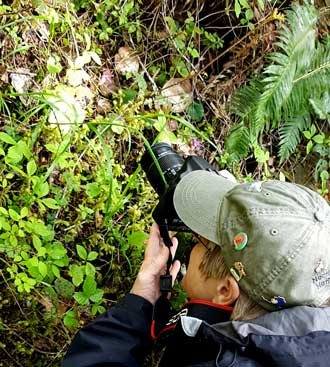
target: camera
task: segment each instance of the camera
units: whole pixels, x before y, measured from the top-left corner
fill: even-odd
[[[204,170],[217,172],[217,170],[201,157],[195,156],[189,156],[185,159],[175,152],[169,144],[165,143],[158,143],[151,146],[151,151],[146,151],[141,160],[141,165],[146,174],[149,181],[159,197],[159,201],[153,212],[153,218],[159,227],[160,235],[163,239],[166,246],[170,248],[172,244],[168,231],[185,232],[191,232],[191,230],[181,221],[174,208],[173,197],[176,186],[184,176],[195,170]],[[172,257],[170,251],[167,265],[166,274],[160,277],[160,290],[166,293],[172,290],[172,278],[169,271],[172,263]]]
[[[217,172],[217,170],[201,157],[195,156],[189,156],[185,159],[175,152],[169,144],[161,142],[151,146],[154,158],[149,151],[146,151],[142,158],[141,163],[142,168],[146,174],[149,181],[159,197],[159,202],[153,212],[153,217],[156,223],[160,226],[166,226],[168,230],[179,232],[187,232],[191,231],[179,218],[175,210],[173,202],[173,197],[174,191],[177,185],[184,176],[195,170],[204,170]],[[158,163],[158,168],[156,163]]]

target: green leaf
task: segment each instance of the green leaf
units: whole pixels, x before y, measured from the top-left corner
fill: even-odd
[[[306,139],[310,140],[312,136],[310,132],[308,131],[303,131],[303,134]]]
[[[59,209],[60,207],[57,203],[55,199],[51,198],[44,198],[46,199],[42,199],[42,203],[48,207],[48,208],[53,209]]]
[[[16,143],[16,142],[11,136],[4,132],[0,132],[0,140],[6,143],[11,145],[15,145]]]
[[[74,264],[75,265],[71,265],[70,270],[72,278],[72,283],[77,287],[83,282],[83,278],[84,276],[82,267],[79,266]]]
[[[76,245],[76,249],[78,254],[81,259],[86,260],[87,258],[87,253],[86,249],[82,246],[80,245]]]
[[[48,271],[47,266],[44,262],[39,261],[38,266],[39,273],[43,276],[41,277],[45,277],[46,276]]]
[[[45,247],[40,247],[37,251],[38,258],[39,257],[44,257],[46,255],[46,251],[47,252]]]
[[[38,249],[39,251],[39,249],[42,245],[42,243],[40,239],[37,235],[33,234],[32,237],[32,241],[33,245],[37,251]]]
[[[98,253],[96,251],[92,251],[88,254],[87,259],[88,261],[92,261],[96,259],[98,257]]]
[[[307,145],[306,148],[306,153],[307,155],[311,152],[313,148],[313,144],[312,140],[310,140]]]
[[[247,9],[245,12],[245,17],[248,21],[249,20],[253,19],[254,15],[253,11],[251,10],[253,9]]]
[[[95,279],[91,276],[86,276],[85,280],[83,284],[83,292],[88,298],[93,295],[96,291],[97,287]]]
[[[34,188],[34,193],[40,198],[45,196],[48,195],[49,191],[49,186],[47,182],[41,182],[39,181],[37,185]]]
[[[236,17],[238,18],[241,12],[241,8],[240,4],[238,0],[235,0],[234,8]]]
[[[81,305],[87,305],[89,302],[89,297],[84,294],[85,293],[80,292],[76,292],[74,295],[74,299]]]
[[[247,9],[251,7],[249,5],[247,1],[248,0],[239,0],[240,4],[241,6],[242,4],[242,7]]]
[[[188,115],[193,120],[198,122],[202,120],[204,116],[204,110],[203,105],[202,103],[198,101],[199,102],[194,101],[193,103],[188,106],[186,111]]]
[[[95,267],[91,264],[92,263],[87,262],[85,266],[85,274],[88,276],[93,276],[94,278],[96,271]]]
[[[8,212],[5,208],[1,207],[0,208],[0,215],[6,216],[7,217],[8,216]]]
[[[98,288],[99,289],[96,289],[95,293],[89,297],[91,301],[92,301],[96,303],[100,303],[101,302],[103,298],[104,292],[103,290]]]
[[[29,213],[29,209],[27,207],[23,207],[22,209],[21,207],[20,216],[21,218],[25,218]]]
[[[175,62],[175,66],[179,74],[184,78],[189,76],[189,71],[184,61],[182,60],[178,60]]]
[[[29,177],[33,176],[33,175],[36,171],[37,170],[37,166],[33,158],[32,160],[30,160],[27,164],[27,173]]]
[[[14,210],[10,208],[9,211],[9,215],[11,218],[12,219],[15,221],[19,221],[21,218],[19,214]]]
[[[65,312],[65,314],[63,320],[64,325],[67,327],[71,328],[75,328],[79,327],[79,323],[76,316],[76,312],[72,310]]]
[[[19,150],[17,145],[13,146],[8,149],[8,152],[5,159],[6,161],[7,162],[11,164],[16,164],[20,162],[23,158],[23,153]]]
[[[52,272],[56,278],[60,278],[61,277],[59,268],[55,265],[53,265],[51,266]]]
[[[131,89],[124,89],[122,90],[123,96],[123,102],[126,104],[135,99],[138,93],[135,90]]]
[[[317,135],[316,135],[312,138],[313,140],[314,141],[319,144],[323,144],[325,138],[324,134],[319,134]]]
[[[100,186],[98,184],[94,183],[88,183],[86,186],[86,192],[89,197],[93,198],[99,195],[101,191]]]

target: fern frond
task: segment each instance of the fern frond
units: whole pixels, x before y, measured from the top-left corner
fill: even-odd
[[[281,140],[280,141],[280,147],[279,154],[281,164],[285,160],[289,158],[290,154],[294,151],[301,140],[301,133],[309,127],[311,123],[310,115],[307,111],[305,115],[297,116],[289,120],[284,124],[280,127],[279,131]]]
[[[225,146],[227,152],[232,155],[234,160],[239,160],[240,158],[244,158],[248,155],[250,144],[250,140],[249,131],[247,127],[242,122],[235,126],[230,130],[229,135],[226,141]]]
[[[275,44],[280,48],[278,52],[272,53],[269,57],[273,64],[267,66],[264,72],[265,76],[263,80],[264,89],[255,112],[254,119],[251,121],[254,126],[256,131],[262,131],[265,127],[267,131],[271,127],[277,127],[282,118],[286,118],[290,116],[290,108],[291,104],[285,104],[292,92],[293,84],[297,71],[301,70],[307,67],[312,59],[315,48],[316,38],[316,27],[317,15],[314,6],[300,6],[296,4],[292,4],[292,10],[287,12],[287,19],[288,25],[283,25],[279,32],[279,41]]]

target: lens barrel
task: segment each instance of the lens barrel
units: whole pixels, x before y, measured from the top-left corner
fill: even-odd
[[[184,159],[173,150],[169,144],[165,143],[158,143],[151,146],[151,148],[157,160],[166,180],[168,185],[175,177],[178,171],[180,170],[184,163]],[[150,183],[157,193],[159,195],[163,194],[166,190],[166,186],[149,151],[146,151],[141,160],[141,164],[142,168],[145,172]]]

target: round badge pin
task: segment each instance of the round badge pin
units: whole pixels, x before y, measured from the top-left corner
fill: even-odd
[[[240,232],[235,235],[233,240],[234,244],[235,250],[239,251],[243,250],[246,246],[248,242],[248,237],[246,233],[244,232]]]

